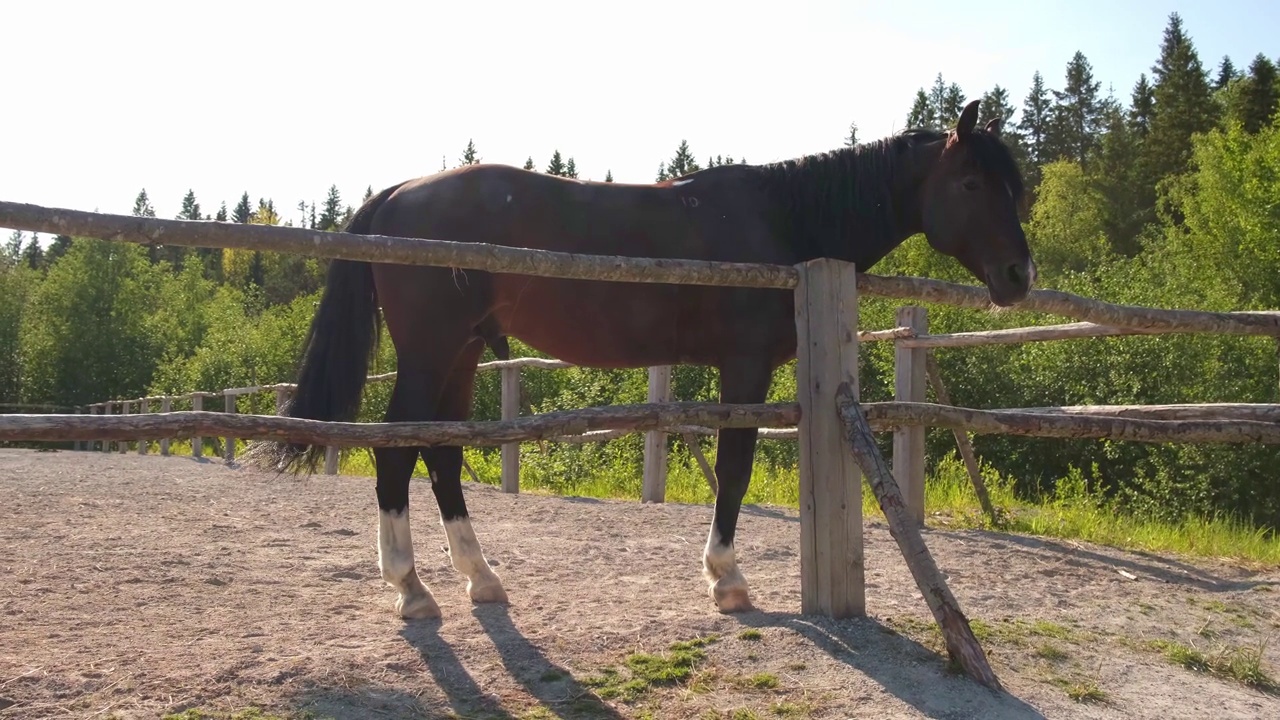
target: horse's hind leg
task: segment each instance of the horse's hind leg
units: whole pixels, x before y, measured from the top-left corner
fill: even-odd
[[[485,558],[471,525],[461,486],[463,451],[460,446],[435,446],[423,450],[422,456],[432,479],[432,487],[440,512],[441,522],[446,534],[451,562],[455,569],[467,578],[467,593],[474,603],[506,603],[508,599],[502,583]],[[477,337],[460,354],[441,396],[436,416],[437,420],[465,420],[471,413],[476,365],[489,339],[482,343]]]
[[[378,547],[378,562],[383,579],[397,590],[396,612],[408,619],[440,617],[441,611],[431,593],[422,582],[416,571],[409,516],[409,489],[411,476],[417,461],[419,449],[411,447],[374,448],[377,481],[376,492],[379,508]],[[397,377],[386,415],[386,422],[411,420],[425,413],[420,409],[428,401],[423,395],[424,388],[418,376],[400,373]]]

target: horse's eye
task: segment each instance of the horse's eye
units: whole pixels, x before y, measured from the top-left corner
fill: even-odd
[[[970,192],[978,191],[980,185],[979,181],[976,178],[970,177],[964,180],[962,184],[963,189]]]

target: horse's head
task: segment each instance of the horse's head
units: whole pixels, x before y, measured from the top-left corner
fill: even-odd
[[[963,109],[954,129],[949,132],[937,162],[924,183],[922,197],[923,230],[930,245],[937,251],[954,257],[987,286],[992,302],[1000,306],[1009,306],[1024,300],[1035,281],[1036,269],[1017,212],[1023,189],[1020,173],[1007,148],[999,137],[1001,119],[993,118],[980,130],[975,129],[979,102],[974,100]]]

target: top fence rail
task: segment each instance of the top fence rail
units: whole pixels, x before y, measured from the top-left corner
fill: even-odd
[[[0,200],[0,227],[147,245],[165,245],[262,250],[316,257],[455,268],[568,279],[784,289],[795,289],[799,272],[792,266],[576,254],[444,240],[409,238],[210,221],[187,221],[96,213]],[[1107,326],[1135,329],[1280,337],[1280,311],[1248,312],[1217,312],[1152,308],[1114,304],[1059,291],[1035,290],[1015,309],[1059,315]],[[991,305],[985,288],[922,278],[858,275],[858,291],[862,294],[981,309]]]

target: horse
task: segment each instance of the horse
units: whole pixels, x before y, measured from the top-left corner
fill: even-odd
[[[914,129],[864,144],[767,164],[717,166],[653,184],[603,183],[548,175],[493,163],[464,166],[390,186],[364,202],[345,227],[351,233],[450,240],[585,254],[794,265],[820,257],[848,260],[864,272],[912,235],[923,233],[933,250],[953,257],[986,286],[992,304],[1004,307],[1023,301],[1035,281],[1036,269],[1018,216],[1024,183],[994,118],[978,129],[976,100],[946,130]],[[471,414],[475,372],[485,347],[506,358],[508,337],[575,366],[611,369],[695,363],[719,369],[721,403],[764,403],[774,371],[798,353],[792,290],[576,280],[334,259],[302,349],[296,390],[282,415],[325,421],[353,421],[383,321],[396,351],[397,375],[385,414],[386,422],[467,420]],[[426,464],[452,567],[466,578],[466,592],[473,603],[508,603],[507,589],[486,560],[470,520],[460,481],[463,455],[461,446],[374,448],[378,510],[378,565],[383,579],[397,591],[394,609],[405,619],[440,617],[440,607],[416,571],[409,517],[409,481],[419,456]],[[758,430],[720,429],[715,471],[719,484],[701,563],[709,595],[721,613],[753,610],[747,582],[735,558],[735,530],[751,472]],[[264,440],[249,456],[278,472],[313,473],[324,447]]]

